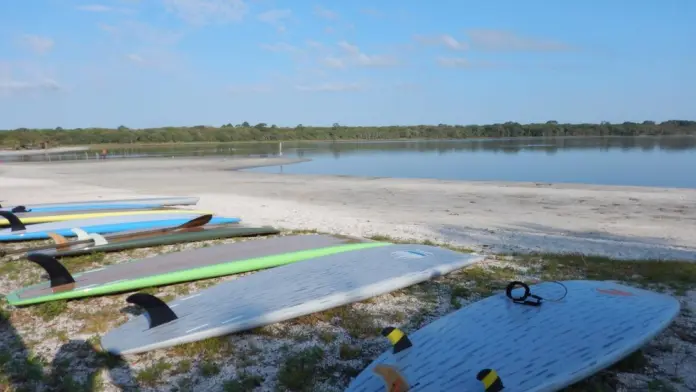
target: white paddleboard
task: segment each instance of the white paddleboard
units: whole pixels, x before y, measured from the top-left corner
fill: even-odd
[[[568,293],[561,301],[549,301],[562,298],[565,290],[559,283],[547,282],[531,286],[531,293],[548,299],[536,307],[514,303],[504,292],[479,301],[441,318],[397,341],[403,331],[386,329],[383,333],[394,346],[375,360],[353,380],[346,391],[384,392],[388,381],[392,391],[436,391],[497,392],[501,383],[505,392],[547,392],[559,390],[603,370],[640,348],[666,328],[679,313],[680,305],[674,297],[610,282],[590,281],[563,281]],[[511,290],[514,297],[521,297],[524,289]],[[406,384],[411,388],[399,387],[399,383]]]
[[[101,339],[102,348],[114,354],[133,354],[223,335],[283,321],[359,301],[410,286],[484,260],[482,256],[457,252],[432,246],[400,244],[390,244],[382,246],[318,257],[263,271],[223,283],[165,304],[155,297],[141,294],[129,298],[129,302],[145,307],[147,312],[108,332]]]

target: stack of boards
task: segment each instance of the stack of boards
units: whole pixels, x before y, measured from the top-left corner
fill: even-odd
[[[11,228],[0,230],[0,241],[43,238],[53,238],[55,245],[19,249],[27,258],[19,262],[33,262],[45,270],[49,280],[11,292],[5,297],[11,305],[19,306],[131,291],[138,289],[262,270],[253,274],[226,281],[167,303],[152,295],[138,292],[127,297],[127,302],[144,308],[144,313],[109,331],[101,339],[101,348],[115,355],[136,354],[273,324],[395,291],[479,263],[484,257],[426,245],[398,244],[327,235],[292,235],[206,247],[155,256],[78,273],[71,273],[69,260],[60,257],[235,236],[275,234],[279,231],[269,227],[251,228],[223,225],[240,222],[238,218],[214,217],[199,211],[160,209],[173,202],[195,204],[196,198],[170,198],[157,201],[150,199],[3,207],[0,212]],[[644,345],[672,322],[681,308],[677,301],[669,296],[609,282],[589,281],[563,281],[531,285],[530,292],[542,298],[541,303],[517,303],[503,292],[481,300],[439,319],[408,335],[393,326],[384,329],[383,334],[393,347],[376,359],[352,381],[347,391],[509,391],[557,391],[607,367]],[[506,294],[520,296],[516,289]],[[80,216],[65,221],[63,216]],[[78,237],[70,242],[64,237]]]

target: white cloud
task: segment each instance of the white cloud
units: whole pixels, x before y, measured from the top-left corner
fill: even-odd
[[[35,35],[23,35],[20,40],[22,45],[23,45],[28,49],[38,54],[42,54],[47,52],[51,50],[54,46],[54,42],[51,38]]]
[[[469,49],[469,46],[466,42],[460,41],[449,35],[443,34],[444,35],[432,36],[423,36],[419,35],[415,36],[415,40],[423,44],[430,45],[439,45],[444,46],[450,49],[460,51]]]
[[[342,41],[337,44],[344,52],[347,57],[343,60],[347,62],[355,65],[369,67],[374,67],[393,66],[398,64],[397,59],[391,56],[383,55],[369,55],[362,52],[361,51],[358,46],[349,43],[345,41]]]
[[[55,80],[49,79],[45,79],[33,81],[5,79],[0,79],[0,92],[11,95],[29,91],[56,91],[61,89],[61,86]]]
[[[334,20],[338,18],[338,13],[320,6],[316,6],[314,9],[314,14],[324,19],[330,20]]]
[[[284,32],[286,28],[285,24],[282,22],[286,19],[289,19],[292,15],[291,10],[287,9],[274,9],[262,13],[257,16],[258,20],[262,22],[266,23],[277,28],[279,32]]]
[[[180,18],[190,24],[195,25],[200,25],[241,21],[248,12],[248,5],[242,0],[163,0],[167,10],[174,13]]]
[[[379,17],[383,16],[383,13],[373,8],[363,8],[365,9],[361,9],[360,12],[366,15],[372,16],[375,17]]]
[[[299,91],[312,92],[334,92],[353,91],[357,91],[364,90],[365,86],[360,83],[352,83],[330,82],[313,85],[298,85],[294,87]]]
[[[317,49],[319,50],[324,48],[324,45],[321,43],[317,41],[311,40],[306,41],[306,43],[307,46],[313,49]]]
[[[467,32],[473,47],[477,49],[493,51],[539,51],[543,52],[564,51],[572,49],[569,45],[556,41],[519,36],[510,32],[501,30],[483,29],[475,29]]]
[[[136,63],[145,63],[145,61],[142,56],[139,55],[134,53],[132,53],[126,55],[126,58]]]
[[[337,68],[339,69],[346,68],[346,63],[344,60],[334,57],[330,56],[322,59],[321,62],[326,66],[330,68]]]

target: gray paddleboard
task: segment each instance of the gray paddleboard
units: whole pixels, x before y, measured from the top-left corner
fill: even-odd
[[[671,296],[610,282],[577,280],[560,282],[567,287],[567,295],[563,298],[565,290],[558,283],[548,282],[530,286],[531,293],[549,299],[537,307],[515,304],[503,292],[481,300],[437,320],[421,329],[406,335],[412,346],[396,352],[392,348],[381,355],[355,378],[346,392],[373,392],[385,390],[385,379],[374,370],[389,376],[391,385],[398,375],[414,391],[484,391],[484,384],[476,378],[483,369],[493,369],[504,387],[503,391],[552,392],[569,386],[610,366],[641,347],[667,327],[679,313],[680,303]],[[511,293],[518,298],[525,292],[520,287]]]
[[[177,319],[150,329],[147,314],[136,317],[105,334],[100,342],[103,348],[115,354],[133,354],[195,341],[245,330],[294,318],[373,297],[413,285],[484,260],[481,255],[461,253],[433,246],[402,244],[390,244],[382,246],[315,258],[245,276],[172,301],[168,305],[178,315]]]

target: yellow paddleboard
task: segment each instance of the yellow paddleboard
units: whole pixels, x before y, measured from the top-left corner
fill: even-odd
[[[130,210],[103,212],[88,212],[72,214],[64,214],[28,217],[22,217],[18,215],[18,217],[23,224],[32,224],[54,222],[81,219],[85,219],[116,216],[145,215],[146,214],[173,214],[177,213],[188,214],[211,214],[211,212],[199,210],[171,209],[165,210]],[[0,216],[0,227],[4,227],[9,226],[9,222],[4,218]]]

